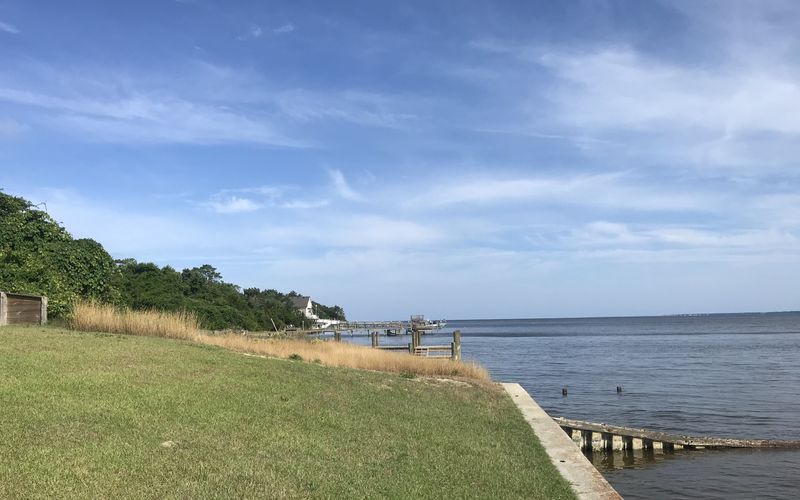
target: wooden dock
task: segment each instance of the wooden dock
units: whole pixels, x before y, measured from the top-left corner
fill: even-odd
[[[461,360],[461,331],[457,330],[453,332],[453,341],[446,345],[422,345],[422,331],[414,330],[411,335],[412,342],[406,344],[384,345],[380,345],[379,336],[377,332],[371,332],[371,347],[384,350],[402,352],[407,352],[413,355],[427,357],[449,358],[453,360]],[[336,341],[341,337],[335,336]]]
[[[554,416],[553,420],[584,450],[624,450],[643,449],[647,450],[660,449],[664,450],[685,449],[756,448],[800,448],[800,441],[755,439],[736,439],[677,435],[641,429],[616,426],[603,423],[596,423],[569,419]]]

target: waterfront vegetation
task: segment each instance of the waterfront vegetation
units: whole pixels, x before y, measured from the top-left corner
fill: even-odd
[[[70,326],[76,330],[183,339],[202,344],[217,346],[243,353],[274,357],[309,361],[331,366],[342,366],[360,369],[431,376],[462,377],[482,381],[490,380],[487,370],[475,363],[413,356],[393,353],[341,342],[300,339],[260,339],[234,333],[216,334],[201,330],[197,320],[192,314],[183,312],[137,311],[116,308],[110,305],[87,302],[76,302],[70,317]]]
[[[49,300],[50,317],[66,317],[77,300],[92,300],[137,310],[187,311],[193,314],[204,328],[218,330],[225,329],[272,330],[290,325],[299,326],[308,321],[290,302],[297,292],[282,293],[273,289],[241,288],[224,280],[216,268],[207,264],[178,271],[169,266],[138,262],[134,259],[114,260],[99,243],[91,239],[76,239],[43,210],[24,199],[0,192],[0,291],[45,295]],[[315,312],[322,318],[344,320],[343,308],[315,303]]]
[[[561,478],[509,397],[488,382],[414,377],[245,355],[194,341],[145,336],[82,332],[48,327],[0,327],[0,430],[0,497],[115,498],[259,497],[264,498],[575,498],[567,483]]]

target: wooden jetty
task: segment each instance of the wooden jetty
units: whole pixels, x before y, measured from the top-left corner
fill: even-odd
[[[332,331],[336,330],[341,331],[359,331],[382,330],[405,330],[406,324],[400,321],[376,321],[374,322],[345,322],[332,325],[324,330],[327,331]]]
[[[405,345],[380,345],[378,333],[372,331],[371,338],[371,347],[391,351],[407,352],[412,355],[430,357],[449,358],[453,360],[461,360],[461,331],[457,330],[453,332],[453,341],[446,345],[422,345],[422,332],[418,330],[413,330],[411,336],[412,342]]]
[[[365,332],[370,334],[374,331],[382,332],[386,335],[393,336],[416,331],[420,331],[424,333],[439,330],[446,324],[443,320],[435,321],[426,321],[422,315],[413,315],[408,322],[400,321],[363,321],[343,322],[337,323],[321,328],[315,328],[303,331],[307,333],[346,332],[353,334],[357,332]]]
[[[428,357],[448,358],[455,360],[461,360],[461,334],[460,330],[453,331],[453,340],[449,344],[437,345],[422,345],[422,333],[419,331],[413,331],[411,335],[411,342],[404,344],[399,344],[381,345],[379,333],[375,331],[370,332],[371,342],[371,347],[382,350],[408,353],[414,355]],[[334,332],[334,341],[341,341],[341,332]]]
[[[568,419],[561,417],[552,418],[567,434],[571,438],[579,444],[582,450],[624,450],[643,449],[647,450],[660,449],[667,451],[677,449],[761,448],[800,448],[800,441],[753,439],[735,439],[676,435],[642,429],[632,428]]]

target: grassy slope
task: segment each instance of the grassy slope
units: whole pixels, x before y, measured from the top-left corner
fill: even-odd
[[[0,497],[281,497],[574,498],[565,481],[561,479],[509,398],[497,390],[296,362],[249,357],[215,348],[166,339],[72,332],[42,327],[3,327],[0,336]],[[166,440],[178,443],[170,448],[161,446]]]

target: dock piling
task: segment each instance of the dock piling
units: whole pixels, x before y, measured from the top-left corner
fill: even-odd
[[[613,449],[613,434],[609,433],[601,433],[602,444],[602,448],[606,451],[612,451]]]
[[[581,450],[589,451],[593,449],[592,447],[593,431],[589,430],[581,430]]]
[[[461,334],[460,330],[455,330],[453,333],[453,341],[451,344],[451,359],[456,360],[461,360]]]
[[[625,451],[632,451],[633,449],[633,437],[629,436],[622,436],[622,449]]]

